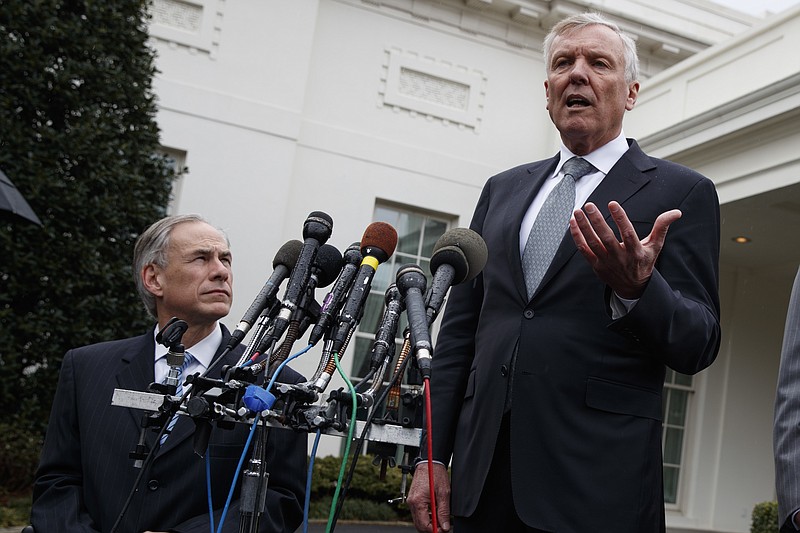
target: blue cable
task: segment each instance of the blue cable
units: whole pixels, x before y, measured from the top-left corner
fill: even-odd
[[[220,522],[217,529],[217,533],[221,533],[224,522],[231,502],[238,477],[242,467],[253,436],[259,419],[260,413],[257,413],[251,426],[250,431],[234,475],[229,492],[221,517]]]
[[[259,419],[260,413],[257,413],[252,424],[248,437],[237,467],[221,517],[216,533],[220,533],[232,499],[238,477],[242,467]],[[293,355],[280,364],[270,381],[266,389],[268,392],[272,387],[277,377],[285,366],[291,361],[310,350],[314,346],[310,344],[305,348]],[[213,527],[213,516],[212,518],[212,529]]]
[[[210,533],[214,533],[214,514],[213,507],[211,478],[210,463],[210,457],[206,449],[205,459],[208,503],[210,520]]]
[[[308,533],[309,510],[310,506],[310,500],[313,469],[318,446],[321,434],[321,430],[317,429],[315,438],[311,453],[308,470],[306,485],[306,491],[304,503],[303,533]]]
[[[303,349],[282,362],[274,373],[266,389],[268,391],[270,391],[276,379],[283,369],[289,362],[310,350],[314,345],[310,344]]]

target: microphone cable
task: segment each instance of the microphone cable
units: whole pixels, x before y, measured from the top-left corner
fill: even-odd
[[[326,529],[326,533],[331,533],[333,525],[333,520],[336,513],[337,504],[344,474],[346,469],[346,464],[356,423],[357,403],[357,396],[354,388],[340,364],[338,351],[333,353],[336,369],[346,384],[350,392],[352,403],[352,409],[346,444],[343,458],[336,487],[332,501],[328,522]]]
[[[321,435],[321,430],[317,429],[316,434],[311,453],[306,480],[306,492],[304,502],[303,525],[303,533],[308,533],[309,512],[310,506],[310,498],[313,473],[313,468]]]
[[[161,428],[155,440],[155,444],[149,451],[135,480],[132,488],[118,516],[109,533],[115,533],[121,522],[131,503],[134,496],[138,491],[139,484],[155,458],[156,452],[160,447],[160,443],[161,437],[166,433],[167,424],[165,423]]]
[[[386,386],[376,401],[366,421],[360,436],[357,440],[352,462],[346,479],[343,486],[342,503],[337,508],[333,523],[335,525],[342,510],[343,504],[343,499],[352,481],[357,463],[361,455],[361,451],[366,441],[366,436],[372,423],[378,411],[378,407],[384,403],[397,381],[402,378],[410,358],[406,356],[395,371],[387,387]]]
[[[433,532],[438,532],[437,519],[437,512],[436,508],[433,469],[432,442],[432,422],[431,417],[432,415],[430,385],[430,376],[424,378],[424,387],[425,405],[427,440],[428,459],[427,464],[429,486],[430,500],[430,504],[432,519],[432,526]]]
[[[210,455],[206,453],[205,461],[206,473],[207,499],[209,511],[210,523],[210,533],[214,533],[214,513],[213,509],[212,488],[211,478],[210,463]]]
[[[216,533],[221,533],[222,529],[235,489],[236,484],[248,450],[252,441],[252,439],[259,421],[260,413],[256,413],[254,420],[250,428],[248,436],[241,456],[236,468],[229,492],[220,518],[220,522],[217,527]]]

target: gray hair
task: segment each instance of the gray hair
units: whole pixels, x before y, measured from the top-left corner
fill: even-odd
[[[145,267],[152,264],[163,268],[167,267],[167,251],[169,247],[171,231],[180,224],[192,222],[202,222],[208,224],[208,221],[198,214],[185,214],[168,216],[156,222],[146,229],[137,239],[134,247],[133,258],[133,276],[137,291],[147,311],[152,317],[157,318],[156,300],[154,295],[145,287],[142,277],[142,272]],[[225,238],[229,246],[228,237],[221,229],[217,228]]]
[[[543,45],[543,54],[545,59],[547,72],[550,72],[552,44],[556,37],[561,36],[573,30],[592,25],[602,25],[614,31],[620,38],[623,45],[625,68],[625,79],[628,84],[639,80],[639,61],[635,41],[621,30],[618,26],[599,13],[581,13],[569,17],[555,24],[549,34],[545,37]]]

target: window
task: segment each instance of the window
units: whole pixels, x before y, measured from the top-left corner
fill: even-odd
[[[682,469],[683,451],[686,432],[690,398],[693,392],[693,376],[684,375],[667,368],[664,389],[664,393],[662,409],[663,421],[662,449],[663,453],[664,488],[664,499],[666,504],[677,504],[678,498],[680,473]]]
[[[353,346],[353,363],[351,375],[357,379],[365,376],[369,370],[370,354],[375,334],[383,314],[385,293],[390,284],[394,283],[397,271],[400,266],[411,263],[419,265],[425,273],[429,283],[431,278],[429,264],[429,260],[436,242],[443,235],[450,225],[448,220],[445,216],[415,211],[406,208],[386,205],[377,205],[374,214],[374,220],[389,223],[398,231],[398,244],[392,257],[378,268],[374,276],[362,319],[351,342]],[[397,331],[396,347],[398,354],[402,341],[402,333],[408,323],[404,313]]]
[[[182,189],[184,175],[188,172],[186,165],[186,161],[187,153],[184,151],[162,146],[160,150],[161,154],[166,157],[169,165],[175,173],[175,178],[173,182],[171,194],[167,210],[169,214],[175,214],[177,211],[176,203],[180,197]]]

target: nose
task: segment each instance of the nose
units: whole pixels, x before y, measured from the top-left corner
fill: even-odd
[[[230,264],[218,256],[215,256],[211,262],[211,278],[214,279],[226,280],[230,277],[231,273]]]
[[[573,83],[584,84],[588,82],[590,69],[588,63],[583,59],[579,59],[573,63],[573,66],[570,72],[570,81]]]

